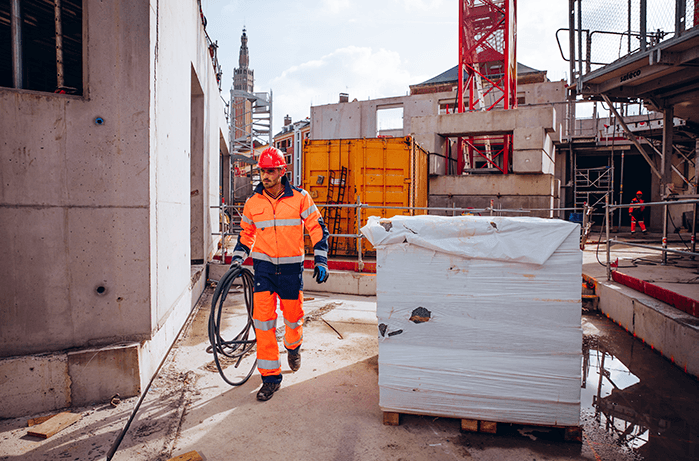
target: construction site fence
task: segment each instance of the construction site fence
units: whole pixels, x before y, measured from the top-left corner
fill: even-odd
[[[378,209],[383,210],[403,210],[407,212],[426,211],[428,215],[440,213],[453,216],[462,215],[487,214],[488,216],[519,215],[526,215],[533,212],[543,212],[551,214],[556,211],[579,211],[579,207],[551,208],[507,209],[494,207],[494,200],[491,200],[491,206],[484,208],[458,207],[416,207],[396,206],[374,205],[362,203],[358,200],[352,204],[336,204],[316,203],[317,208],[335,207],[342,208],[356,208],[355,227],[357,234],[345,233],[329,234],[329,237],[342,238],[352,238],[356,240],[358,270],[363,271],[364,263],[362,253],[362,242],[365,237],[360,231],[363,217],[362,210]],[[226,264],[227,249],[225,243],[226,237],[239,234],[231,229],[233,216],[231,212],[242,218],[243,205],[222,205],[210,207],[219,209],[220,223],[220,232],[213,232],[211,235],[222,236],[221,251],[221,264]],[[592,209],[586,206],[585,214]],[[559,219],[561,218],[550,216],[549,219]]]
[[[661,253],[661,265],[668,265],[668,253],[689,256],[692,260],[699,255],[696,251],[696,230],[697,208],[699,203],[699,199],[664,200],[657,202],[618,204],[609,204],[609,193],[605,197],[605,222],[606,244],[606,266],[607,280],[611,280],[612,263],[611,258],[611,247],[616,244],[621,244],[629,246],[653,250],[657,251]],[[649,245],[610,238],[610,219],[611,213],[614,209],[625,208],[640,208],[641,206],[646,207],[661,206],[664,208],[663,213],[663,233],[661,246]],[[693,210],[692,214],[691,237],[691,251],[686,251],[668,248],[668,227],[669,207],[679,205],[692,205]]]
[[[578,74],[586,74],[630,54],[646,51],[666,40],[677,37],[695,26],[699,18],[699,10],[694,0],[569,0],[569,26],[573,26],[573,35],[569,29],[565,29],[573,46],[568,42],[568,54],[573,50],[572,58],[576,64]],[[569,62],[572,57],[562,53],[564,59]],[[556,34],[561,51],[565,48]]]

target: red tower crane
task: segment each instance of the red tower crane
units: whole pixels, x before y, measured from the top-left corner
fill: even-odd
[[[469,111],[483,110],[487,111],[499,106],[507,110],[517,106],[516,89],[516,0],[460,0],[459,15],[459,54],[458,77],[458,112],[466,112],[466,99]],[[457,174],[463,174],[466,157],[469,161],[469,167],[475,170],[477,161],[485,168],[495,168],[507,175],[512,145],[512,135],[507,135],[458,138]]]

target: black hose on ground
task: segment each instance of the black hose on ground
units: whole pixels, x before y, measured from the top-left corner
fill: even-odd
[[[251,271],[239,265],[232,267],[222,276],[217,285],[212,299],[211,310],[208,327],[208,332],[211,350],[219,373],[225,382],[232,386],[241,386],[248,380],[255,370],[257,361],[255,360],[248,374],[240,381],[232,381],[227,378],[223,370],[219,356],[223,356],[235,360],[234,366],[237,368],[242,360],[255,346],[257,338],[249,339],[250,331],[254,332],[253,315],[253,293],[254,281]],[[223,306],[232,284],[237,277],[241,277],[247,313],[247,324],[233,340],[226,340],[221,337],[221,322]]]

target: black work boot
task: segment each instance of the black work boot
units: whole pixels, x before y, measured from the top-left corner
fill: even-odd
[[[272,398],[273,394],[280,389],[280,383],[272,383],[268,382],[263,384],[261,388],[257,394],[257,399],[261,401],[266,401]]]
[[[298,371],[301,366],[301,360],[300,347],[294,350],[288,350],[288,362],[290,369],[294,372]]]

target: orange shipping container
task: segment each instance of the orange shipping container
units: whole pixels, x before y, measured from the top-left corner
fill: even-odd
[[[326,204],[356,204],[358,199],[364,204],[378,208],[362,208],[360,228],[365,224],[368,216],[390,217],[397,215],[425,214],[425,210],[394,209],[381,207],[426,207],[428,198],[427,183],[428,154],[409,136],[397,138],[375,138],[320,140],[306,140],[303,150],[303,188],[309,192],[321,211],[331,234],[358,234],[357,208],[322,206]],[[330,256],[357,255],[357,239],[345,237],[330,238]],[[362,244],[363,254],[374,254],[373,248],[365,239]]]

